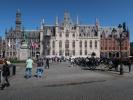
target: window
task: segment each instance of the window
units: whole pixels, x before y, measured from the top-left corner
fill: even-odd
[[[125,50],[127,50],[127,47],[125,47]]]
[[[115,50],[115,47],[113,47],[113,50]]]
[[[60,33],[59,36],[62,37],[62,33]]]
[[[17,53],[13,52],[13,56],[17,55],[15,54]]]
[[[80,50],[80,55],[82,55],[82,50]]]
[[[82,41],[80,41],[79,46],[81,49],[82,47]]]
[[[65,44],[65,48],[67,48],[68,50],[69,46],[69,40],[66,40]]]
[[[90,48],[92,48],[92,40],[90,40]]]
[[[85,41],[85,48],[87,48],[87,41]]]
[[[55,48],[55,41],[53,41],[52,44],[53,48]]]
[[[52,54],[55,55],[55,50],[53,50]]]
[[[72,47],[75,48],[75,41],[73,39]]]
[[[97,41],[95,39],[95,48],[97,48]]]
[[[81,33],[79,35],[81,38]]]
[[[59,48],[62,48],[62,41],[60,39],[59,44]]]
[[[87,50],[85,50],[85,55],[87,55]]]
[[[62,50],[59,50],[59,54],[61,57],[62,53]]]
[[[73,56],[75,56],[75,50],[73,50]]]
[[[65,52],[65,56],[69,56],[69,50],[66,49]]]
[[[69,37],[69,32],[70,31],[66,30],[66,37]]]
[[[98,36],[98,32],[95,30],[94,36]]]
[[[73,33],[73,37],[75,37],[75,33]]]

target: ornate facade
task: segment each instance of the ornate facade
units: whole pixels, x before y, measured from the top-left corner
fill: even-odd
[[[56,19],[55,25],[45,25],[45,24],[43,21],[41,28],[42,32],[41,30],[40,37],[40,51],[41,55],[58,56],[74,56],[83,57],[92,56],[90,55],[94,52],[96,56],[96,57],[100,57],[100,40],[99,25],[98,21],[93,25],[81,25],[80,26],[78,16],[77,18],[77,22],[75,23],[73,23],[68,12],[65,12],[64,14],[64,18],[62,23],[59,23],[58,18],[57,16]]]
[[[51,56],[49,57],[56,56],[64,56],[71,57],[69,56],[82,57],[91,56],[93,52],[97,58],[98,57],[102,56],[111,57],[119,57],[119,53],[120,49],[119,47],[119,43],[116,39],[116,37],[119,37],[119,32],[120,34],[118,27],[104,27],[100,26],[99,22],[96,18],[94,25],[83,25],[79,23],[79,21],[78,16],[75,23],[74,24],[72,20],[70,17],[69,13],[67,12],[64,13],[64,17],[62,22],[59,22],[58,17],[56,17],[54,25],[46,25],[43,19],[42,23],[41,21],[41,25],[40,29],[34,30],[27,30],[23,28],[22,27],[21,14],[19,10],[18,10],[16,14],[16,19],[15,23],[16,25],[15,29],[11,28],[10,30],[5,32],[6,38],[5,36],[6,48],[6,57],[11,57],[11,58],[15,57],[19,58],[19,51],[21,43],[23,40],[27,41],[28,46],[30,51],[30,56],[35,57],[39,54],[42,56]],[[124,41],[122,44],[122,49],[123,55],[128,56],[129,56],[130,52],[129,37],[129,33],[127,29],[123,28],[125,37]],[[31,43],[36,43],[38,46],[34,48]]]
[[[32,57],[36,57],[36,54],[39,53],[39,45],[38,48],[32,48],[31,43],[33,42],[39,44],[40,40],[39,37],[40,39],[40,31],[38,30],[26,30],[23,28],[22,27],[21,14],[19,10],[18,9],[16,15],[16,19],[15,23],[16,25],[15,29],[11,28],[10,30],[5,32],[6,49],[5,52],[6,50],[6,57],[13,58],[19,58],[19,51],[22,41],[25,41],[23,40],[27,41],[28,47],[29,51],[30,49],[30,54]]]

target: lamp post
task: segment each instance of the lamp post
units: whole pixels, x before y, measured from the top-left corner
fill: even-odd
[[[122,25],[120,23],[118,27],[119,29],[119,35],[116,39],[119,43],[120,50],[119,48],[120,56],[120,75],[123,75],[124,74],[122,62],[122,43],[125,39],[124,35],[123,32],[124,34],[122,27]]]

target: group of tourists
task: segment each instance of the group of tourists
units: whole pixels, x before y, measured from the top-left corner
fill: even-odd
[[[49,59],[47,58],[43,59],[45,58],[38,58],[36,61],[36,72],[34,76],[38,78],[39,78],[43,77],[41,76],[44,75],[44,69],[47,69],[45,68],[49,69]],[[27,78],[27,79],[32,77],[32,70],[34,62],[30,56],[26,61],[26,67],[25,74],[25,78]]]

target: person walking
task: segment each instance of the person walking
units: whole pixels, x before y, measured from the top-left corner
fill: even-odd
[[[36,75],[34,76],[41,78],[44,71],[43,64],[44,66],[43,59],[39,58],[38,60],[37,58],[37,66]]]
[[[25,78],[29,79],[27,78],[31,78],[32,74],[33,61],[31,58],[32,57],[28,57],[27,61],[26,59],[26,64],[25,77]]]
[[[9,66],[10,67],[7,62],[7,60],[5,60],[4,63],[2,70],[2,76],[3,78],[1,88],[2,91],[5,87],[9,87],[10,85],[8,78],[9,78],[10,72]]]
[[[46,66],[44,67],[49,69],[49,59],[47,57],[46,62]]]

